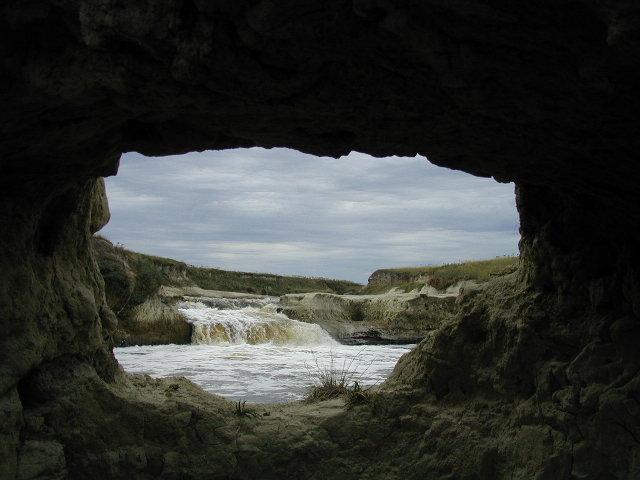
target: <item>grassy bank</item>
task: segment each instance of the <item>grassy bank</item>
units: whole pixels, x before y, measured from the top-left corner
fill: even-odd
[[[94,253],[105,282],[106,301],[119,320],[114,337],[116,345],[171,343],[188,343],[190,339],[190,326],[170,302],[156,295],[161,286],[196,286],[209,290],[220,290],[279,296],[288,293],[322,292],[335,293],[358,293],[363,286],[352,282],[328,279],[228,271],[217,269],[192,266],[180,261],[133,252],[114,245],[104,238],[97,236],[93,238]]]
[[[121,302],[128,300],[135,304],[140,304],[162,285],[171,286],[197,286],[204,289],[229,291],[278,296],[289,293],[321,292],[334,293],[357,293],[363,285],[348,281],[298,276],[286,276],[264,273],[256,273],[229,271],[218,269],[193,266],[176,260],[133,252],[113,245],[106,239],[96,236],[93,240],[94,249],[99,266],[107,285],[107,294],[109,302],[117,310],[122,308]]]
[[[428,285],[441,290],[465,280],[472,280],[480,283],[488,280],[492,277],[512,273],[517,269],[519,258],[514,256],[506,256],[492,259],[448,264],[437,266],[407,267],[376,270],[369,279],[368,285],[364,288],[363,293],[380,293],[395,287],[408,291]]]
[[[133,252],[114,245],[106,239],[97,236],[93,238],[95,256],[104,279],[107,302],[120,321],[114,335],[116,345],[171,343],[190,343],[191,327],[170,299],[158,295],[160,286],[177,287],[198,287],[208,290],[219,290],[278,296],[293,293],[321,292],[339,294],[362,294],[383,293],[394,287],[406,291],[423,288],[426,284],[442,290],[461,281],[472,280],[481,283],[495,276],[507,274],[516,270],[519,257],[502,257],[480,261],[474,261],[436,266],[395,268],[378,270],[372,274],[366,287],[349,281],[258,273],[239,272],[193,266],[180,261]],[[414,320],[418,322],[425,316],[421,314]],[[412,312],[403,311],[405,317]]]

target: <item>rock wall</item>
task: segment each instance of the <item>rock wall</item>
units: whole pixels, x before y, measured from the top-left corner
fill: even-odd
[[[192,327],[185,317],[181,314],[173,303],[166,303],[158,296],[152,296],[143,303],[134,307],[131,312],[131,316],[125,320],[121,320],[113,333],[114,344],[118,346],[175,344],[191,344]]]
[[[435,292],[439,290],[450,293],[455,293],[467,284],[478,283],[483,283],[497,276],[501,276],[513,273],[518,269],[519,257],[513,256],[504,256],[490,259],[452,263],[434,266],[409,267],[378,269],[371,274],[363,293],[384,293],[395,287],[408,292],[416,289]]]
[[[283,313],[292,318],[307,322],[318,324],[342,343],[352,344],[383,343],[417,343],[423,339],[427,333],[453,317],[457,309],[456,296],[437,297],[419,293],[401,293],[397,292],[380,295],[339,295],[319,293],[285,295],[280,298],[280,307]]]
[[[107,303],[118,319],[118,326],[111,332],[115,346],[166,344],[170,343],[179,344],[191,343],[191,325],[178,310],[176,303],[184,297],[195,296],[233,298],[263,297],[243,292],[267,290],[279,292],[318,290],[340,291],[361,287],[349,281],[226,271],[201,267],[194,267],[172,259],[151,256],[129,251],[120,246],[115,246],[108,240],[99,236],[93,236],[91,242],[94,254],[105,283],[105,294]],[[103,203],[95,205],[96,219],[102,215],[108,220],[108,208],[106,197],[102,196]],[[218,291],[200,288],[204,285],[225,286],[229,288],[238,288],[239,292]],[[104,191],[104,183],[101,179],[98,184]]]
[[[147,261],[145,257],[113,246],[108,240],[95,236],[90,240],[101,273],[104,279],[107,304],[117,317],[118,325],[111,333],[114,345],[119,346],[164,344],[189,344],[191,339],[191,326],[175,306],[175,301],[168,301],[160,295],[161,284],[167,280],[180,284],[192,284],[187,275],[186,265],[179,262],[158,266]]]
[[[636,1],[580,0],[573,2],[468,2],[330,1],[322,3],[255,1],[166,1],[64,0],[33,3],[14,0],[3,3],[0,18],[0,328],[1,478],[204,478],[340,478],[626,478],[639,477],[639,405],[640,219],[638,178],[640,13]],[[97,208],[98,177],[114,174],[122,151],[163,154],[254,145],[293,147],[311,153],[336,156],[354,150],[380,155],[422,153],[436,164],[516,183],[522,233],[520,269],[516,283],[498,285],[471,299],[461,314],[435,331],[398,365],[382,408],[365,406],[310,425],[295,410],[266,436],[262,427],[222,429],[225,403],[206,396],[196,403],[175,392],[188,387],[121,376],[110,352],[115,321],[104,300],[103,284],[90,250],[90,234],[106,217]]]
[[[491,448],[496,477],[506,476],[509,469],[525,478],[535,472],[539,478],[634,478],[640,474],[639,449],[640,419],[639,414],[640,358],[634,346],[640,337],[640,327],[637,314],[637,257],[620,238],[622,224],[600,216],[597,207],[602,202],[592,197],[570,199],[544,189],[520,185],[516,196],[521,217],[521,252],[523,261],[517,280],[497,279],[476,295],[468,298],[455,321],[432,333],[413,351],[401,360],[388,384],[389,388],[414,389],[459,413],[457,423],[446,423],[438,433],[464,449],[478,449],[481,443],[469,439],[469,431],[487,441],[482,448]],[[435,457],[434,464],[456,469],[442,453],[442,443],[431,439],[424,449]],[[481,426],[476,413],[466,414],[479,401],[488,402],[482,406],[483,414],[491,411],[491,426]],[[527,447],[532,451],[530,462],[512,463]],[[635,238],[635,232],[627,232],[628,238]]]
[[[427,283],[427,278],[423,275],[418,274],[418,275],[408,272],[393,271],[387,270],[376,270],[369,276],[367,283],[367,287],[372,288],[384,288],[389,289],[396,285],[399,285],[405,283],[415,283],[420,282]]]
[[[0,428],[2,439],[0,478],[12,478],[16,471],[18,449],[26,447],[19,433],[24,428],[23,409],[26,400],[20,392],[20,384],[34,370],[63,358],[73,358],[90,366],[103,381],[112,381],[118,367],[111,353],[110,333],[117,321],[104,300],[103,282],[92,257],[89,239],[93,229],[99,228],[107,216],[103,208],[94,208],[104,204],[104,189],[101,180],[86,180],[53,185],[48,182],[22,185],[17,196],[4,189],[0,210],[1,237],[3,247],[0,256],[0,322],[3,334],[0,340],[0,389],[2,393],[3,419]]]

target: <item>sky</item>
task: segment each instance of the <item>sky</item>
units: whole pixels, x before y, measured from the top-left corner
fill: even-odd
[[[421,156],[377,158],[355,152],[338,159],[303,154],[294,150],[252,148],[201,152],[154,158],[130,152],[122,156],[118,175],[105,179],[112,218],[100,234],[135,251],[177,259],[191,264],[233,270],[337,278],[365,283],[370,274],[378,268],[429,265],[517,254],[518,224],[513,184],[500,184],[493,180],[435,166]]]

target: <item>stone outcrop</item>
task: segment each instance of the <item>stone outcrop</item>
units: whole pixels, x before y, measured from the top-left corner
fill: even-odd
[[[389,289],[396,285],[407,283],[416,283],[421,282],[426,284],[428,280],[425,275],[419,274],[418,275],[408,272],[397,271],[382,269],[384,270],[377,270],[372,273],[368,279],[367,287],[372,288]]]
[[[192,327],[185,317],[179,312],[175,304],[165,302],[158,296],[154,295],[132,309],[130,315],[125,319],[120,321],[118,327],[114,332],[114,343],[118,346],[167,344],[191,344]]]
[[[220,299],[229,299],[231,303],[242,304],[244,300],[277,301],[278,298],[244,292],[233,292],[201,288],[198,284],[228,285],[251,291],[263,289],[286,292],[297,287],[303,291],[315,288],[335,288],[338,292],[358,285],[351,282],[319,278],[309,278],[226,271],[201,267],[194,267],[172,259],[151,256],[129,251],[99,236],[94,236],[91,240],[94,253],[105,283],[105,293],[107,304],[116,315],[118,324],[112,333],[113,343],[118,346],[168,344],[190,344],[192,329],[191,325],[178,309],[177,304],[180,300],[197,297],[202,301],[214,301],[218,307],[224,306]],[[97,183],[97,193],[92,204],[92,222],[108,221],[108,207],[104,193],[104,183],[101,178]],[[90,226],[90,232],[96,231]]]
[[[452,318],[457,309],[456,295],[435,296],[417,292],[405,293],[393,292],[377,295],[340,295],[320,293],[296,294],[285,295],[280,298],[279,309],[290,318],[318,324],[341,343],[352,344],[385,343],[416,343],[422,340],[429,331],[433,330]]]
[[[504,256],[491,259],[471,261],[432,266],[379,269],[373,272],[368,279],[364,292],[369,293],[382,293],[396,287],[405,291],[426,289],[428,291],[444,290],[450,293],[457,292],[464,282],[484,283],[494,277],[513,273],[517,270],[519,262],[518,256]]]
[[[92,237],[92,243],[97,261],[105,282],[105,291],[107,304],[117,317],[117,325],[112,332],[113,343],[118,346],[168,344],[188,344],[191,340],[191,326],[183,315],[178,311],[175,302],[163,296],[161,281],[167,279],[180,283],[189,282],[185,268],[181,268],[183,264],[176,262],[165,266],[162,270],[151,268],[148,263],[138,261],[122,249],[114,246],[106,239],[99,237]]]
[[[168,299],[187,299],[192,297],[196,297],[204,300],[209,299],[249,300],[262,300],[270,298],[276,298],[267,296],[242,292],[238,292],[204,289],[197,286],[189,286],[179,287],[162,285],[158,292],[161,297]]]
[[[340,2],[71,0],[28,2],[3,2],[0,18],[0,321],[0,477],[97,478],[346,478],[637,479],[639,462],[640,336],[640,192],[638,188],[640,12],[636,1],[504,2],[357,0]],[[99,177],[115,174],[122,151],[160,155],[254,145],[291,147],[310,153],[335,156],[354,150],[379,155],[424,153],[435,164],[515,183],[522,238],[518,277],[470,297],[458,316],[433,332],[399,363],[380,407],[365,406],[316,422],[294,409],[267,436],[261,428],[222,430],[225,403],[206,395],[199,403],[174,393],[184,386],[122,376],[111,352],[116,319],[105,302],[103,281],[94,259],[89,236],[105,218],[95,207]]]

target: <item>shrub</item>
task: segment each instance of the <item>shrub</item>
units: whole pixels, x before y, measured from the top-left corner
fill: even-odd
[[[158,291],[162,284],[163,276],[161,271],[153,261],[143,257],[139,257],[134,261],[132,266],[136,276],[135,281],[135,288],[131,298],[131,303],[134,305],[142,304],[145,300]]]
[[[125,304],[131,293],[132,286],[131,281],[122,262],[113,258],[101,258],[98,263],[100,271],[103,277],[105,284],[105,290],[108,304],[116,311],[120,310]]]

